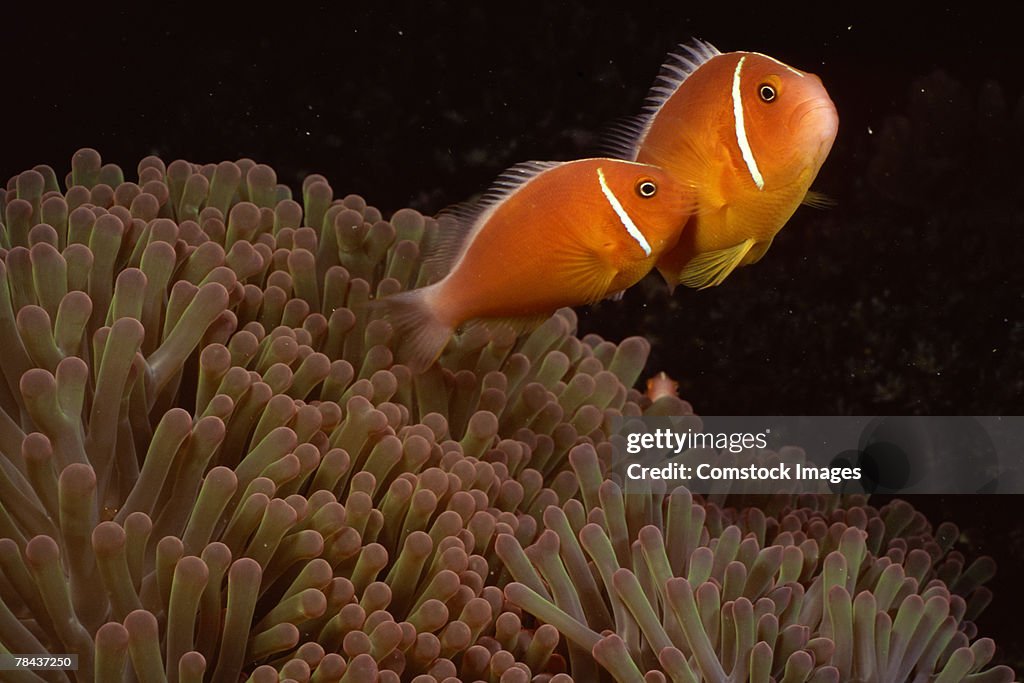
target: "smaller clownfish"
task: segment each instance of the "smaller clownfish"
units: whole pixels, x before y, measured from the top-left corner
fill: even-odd
[[[438,245],[426,262],[451,267],[445,277],[432,285],[383,298],[380,302],[401,343],[400,356],[415,372],[424,370],[437,359],[456,329],[468,322],[510,324],[518,331],[536,326],[560,307],[587,304],[621,293],[648,273],[665,250],[676,243],[692,202],[692,188],[656,167],[613,159],[586,159],[567,162],[528,162],[510,168],[478,202],[449,208],[439,216],[442,230]]]
[[[656,375],[648,379],[646,385],[646,396],[653,402],[664,397],[678,397],[679,383],[668,376],[666,372],[662,371]]]
[[[614,156],[654,165],[697,184],[697,204],[677,244],[663,255],[656,264],[671,289],[680,284],[699,289],[720,284],[735,268],[760,261],[775,236],[801,203],[820,206],[829,202],[809,189],[831,148],[838,129],[838,114],[819,78],[756,52],[735,52],[723,54],[707,43],[696,41],[669,57],[645,104],[645,112],[618,131],[609,145]]]

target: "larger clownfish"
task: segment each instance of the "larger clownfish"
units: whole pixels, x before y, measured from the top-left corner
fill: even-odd
[[[400,356],[413,370],[423,370],[438,358],[455,330],[469,321],[509,323],[517,330],[529,329],[561,307],[592,303],[626,290],[649,272],[665,249],[675,244],[692,203],[692,188],[654,166],[612,159],[586,159],[559,163],[529,162],[509,168],[479,202],[442,211],[440,244],[427,260],[451,266],[445,278],[419,289],[387,297],[380,302],[403,345]]]
[[[773,239],[801,203],[816,205],[825,201],[809,189],[832,146],[838,127],[838,114],[819,78],[756,52],[721,53],[709,44],[697,41],[668,58],[640,116],[617,132],[611,145],[616,156],[662,167],[674,176],[696,183],[697,205],[677,242],[655,264],[672,289],[677,283],[698,289],[718,285],[737,267],[757,262],[765,253]]]

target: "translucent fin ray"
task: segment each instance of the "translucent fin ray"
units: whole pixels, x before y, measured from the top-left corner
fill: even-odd
[[[478,328],[483,328],[492,338],[498,335],[504,330],[509,330],[517,337],[532,331],[550,318],[553,314],[546,313],[538,315],[519,317],[493,318],[476,318],[466,323],[463,327],[463,334]]]
[[[424,371],[438,359],[455,330],[440,321],[428,303],[424,293],[432,288],[428,287],[386,297],[373,303],[385,310],[385,317],[394,329],[395,337],[402,340],[398,355],[410,368],[414,372],[419,373]]]
[[[448,273],[464,252],[467,246],[493,210],[531,180],[563,162],[528,161],[514,165],[502,173],[480,197],[475,200],[454,205],[443,210],[438,214],[439,228],[438,238],[424,258],[425,264],[443,273]]]
[[[811,190],[809,190],[801,202],[801,204],[817,209],[828,209],[833,208],[838,205],[833,199],[822,193]]]
[[[602,151],[614,157],[633,161],[652,122],[666,101],[670,99],[691,74],[713,58],[722,53],[709,43],[694,38],[690,43],[678,45],[676,49],[668,54],[654,83],[649,91],[640,114],[612,125],[600,147]]]
[[[754,245],[754,240],[748,239],[732,247],[705,253],[698,256],[689,261],[679,275],[679,282],[687,287],[699,289],[720,285],[741,262]]]

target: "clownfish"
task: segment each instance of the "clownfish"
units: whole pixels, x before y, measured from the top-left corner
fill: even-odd
[[[817,206],[828,205],[828,199],[808,190],[835,141],[839,115],[819,78],[757,52],[722,53],[707,43],[696,41],[668,57],[639,117],[620,127],[607,144],[613,156],[661,167],[673,175],[695,183],[697,205],[676,243],[655,264],[672,290],[679,283],[696,289],[719,285],[735,268],[760,261],[775,236],[801,203]]]
[[[386,297],[379,302],[402,344],[400,356],[414,371],[422,371],[437,359],[456,329],[465,323],[508,324],[518,331],[528,330],[561,307],[586,304],[619,294],[648,274],[665,249],[675,244],[693,201],[693,188],[658,168],[633,162],[603,158],[561,162],[527,162],[509,168],[477,202],[451,208],[439,214],[440,238],[424,264],[449,269],[440,281],[418,289]]]
[[[662,371],[647,380],[646,387],[646,395],[652,402],[664,397],[678,397],[679,383],[668,376],[666,372]]]

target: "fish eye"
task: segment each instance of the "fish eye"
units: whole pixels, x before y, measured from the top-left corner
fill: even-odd
[[[773,102],[777,97],[777,92],[774,86],[768,83],[762,83],[757,90],[762,101],[769,103]]]
[[[657,193],[657,185],[653,180],[647,179],[641,179],[636,186],[636,191],[639,196],[643,198],[651,198]]]

